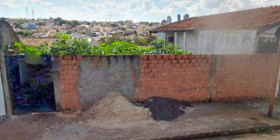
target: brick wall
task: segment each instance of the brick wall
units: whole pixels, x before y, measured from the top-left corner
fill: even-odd
[[[214,84],[213,99],[217,101],[223,101],[240,99],[261,98],[269,97],[271,92],[273,92],[274,80],[277,76],[276,69],[278,68],[276,60],[277,60],[276,54],[257,54],[255,55],[225,55],[217,56],[216,72],[215,77]]]
[[[275,86],[273,83],[274,79],[277,78],[277,59],[276,54],[258,54],[254,55],[182,55],[152,55],[148,56],[144,55],[141,58],[142,60],[140,77],[139,98],[142,101],[154,96],[170,98],[187,101],[205,101],[209,100],[222,101],[259,98],[264,98],[269,97],[270,93],[274,92],[273,86]]]
[[[142,55],[141,57],[131,56],[100,56],[96,57],[90,56],[85,56],[83,60],[80,56],[66,56],[60,57],[60,98],[62,110],[72,110],[79,109],[99,99],[112,91],[122,92],[124,96],[133,101],[142,101],[154,96],[156,96],[194,102],[211,100],[218,101],[225,101],[245,99],[264,98],[268,97],[273,92],[275,86],[274,82],[277,77],[277,54],[256,54],[254,55]]]
[[[210,72],[211,56],[203,55],[143,55],[141,60],[142,64],[141,64],[139,92],[140,93],[139,98],[142,101],[154,96],[170,98],[181,100],[196,101],[205,101],[209,99],[209,80]]]
[[[61,106],[62,110],[75,110],[80,108],[80,106],[77,88],[79,85],[77,81],[78,81],[78,77],[79,73],[78,67],[81,60],[81,56],[61,56],[60,59],[60,85],[61,91],[60,95],[61,101]]]

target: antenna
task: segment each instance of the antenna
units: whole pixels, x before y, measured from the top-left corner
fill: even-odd
[[[27,16],[28,19],[29,17],[28,8],[26,6],[25,8]]]
[[[35,17],[34,12],[32,7],[32,15],[34,19]]]

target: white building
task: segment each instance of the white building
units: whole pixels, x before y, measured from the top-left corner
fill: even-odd
[[[166,40],[166,44],[176,44],[180,48],[184,50],[188,50],[195,54],[242,54],[265,53],[269,53],[277,51],[279,36],[280,28],[280,6],[276,6],[274,7],[263,8],[241,11],[233,12],[222,14],[213,15],[198,17],[194,17],[186,19],[185,20],[156,28],[150,31],[152,33],[157,33],[157,38]]]

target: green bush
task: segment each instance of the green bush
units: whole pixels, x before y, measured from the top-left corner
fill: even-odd
[[[52,43],[52,47],[48,48],[46,43],[39,46],[30,46],[20,43],[13,43],[15,44],[7,49],[13,51],[17,54],[35,54],[40,55],[44,54],[57,55],[130,55],[153,54],[190,54],[190,52],[181,50],[175,45],[165,45],[165,40],[156,40],[152,42],[146,46],[139,46],[136,44],[129,41],[122,41],[117,39],[109,42],[101,42],[98,46],[94,46],[85,39],[71,39],[70,35],[64,34],[57,34],[58,40]]]
[[[26,45],[20,42],[17,42],[12,45],[13,46],[8,46],[7,50],[10,51],[14,52],[14,54],[19,55],[35,55],[48,54],[48,50],[47,46],[49,46],[45,43],[42,43],[38,46],[32,46]]]

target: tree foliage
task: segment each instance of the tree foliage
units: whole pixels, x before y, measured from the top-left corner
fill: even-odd
[[[64,24],[71,26],[73,28],[81,24],[80,23],[80,22],[76,20],[69,21],[67,20],[63,20],[63,19],[59,17],[54,19],[55,23],[55,25],[59,25],[60,26]]]
[[[43,54],[60,55],[130,55],[153,54],[190,54],[190,52],[181,50],[175,45],[165,45],[165,40],[156,40],[146,46],[139,46],[136,44],[129,41],[123,41],[118,39],[114,40],[110,40],[110,42],[101,42],[98,46],[94,46],[85,39],[71,39],[70,35],[64,34],[57,34],[58,40],[55,41],[49,49],[47,44],[42,44],[39,46],[30,46],[20,43],[16,43],[12,46],[8,48],[9,51],[13,51],[16,54],[35,54],[39,55]]]
[[[25,37],[31,37],[33,33],[32,31],[18,31],[17,33],[22,36]]]

